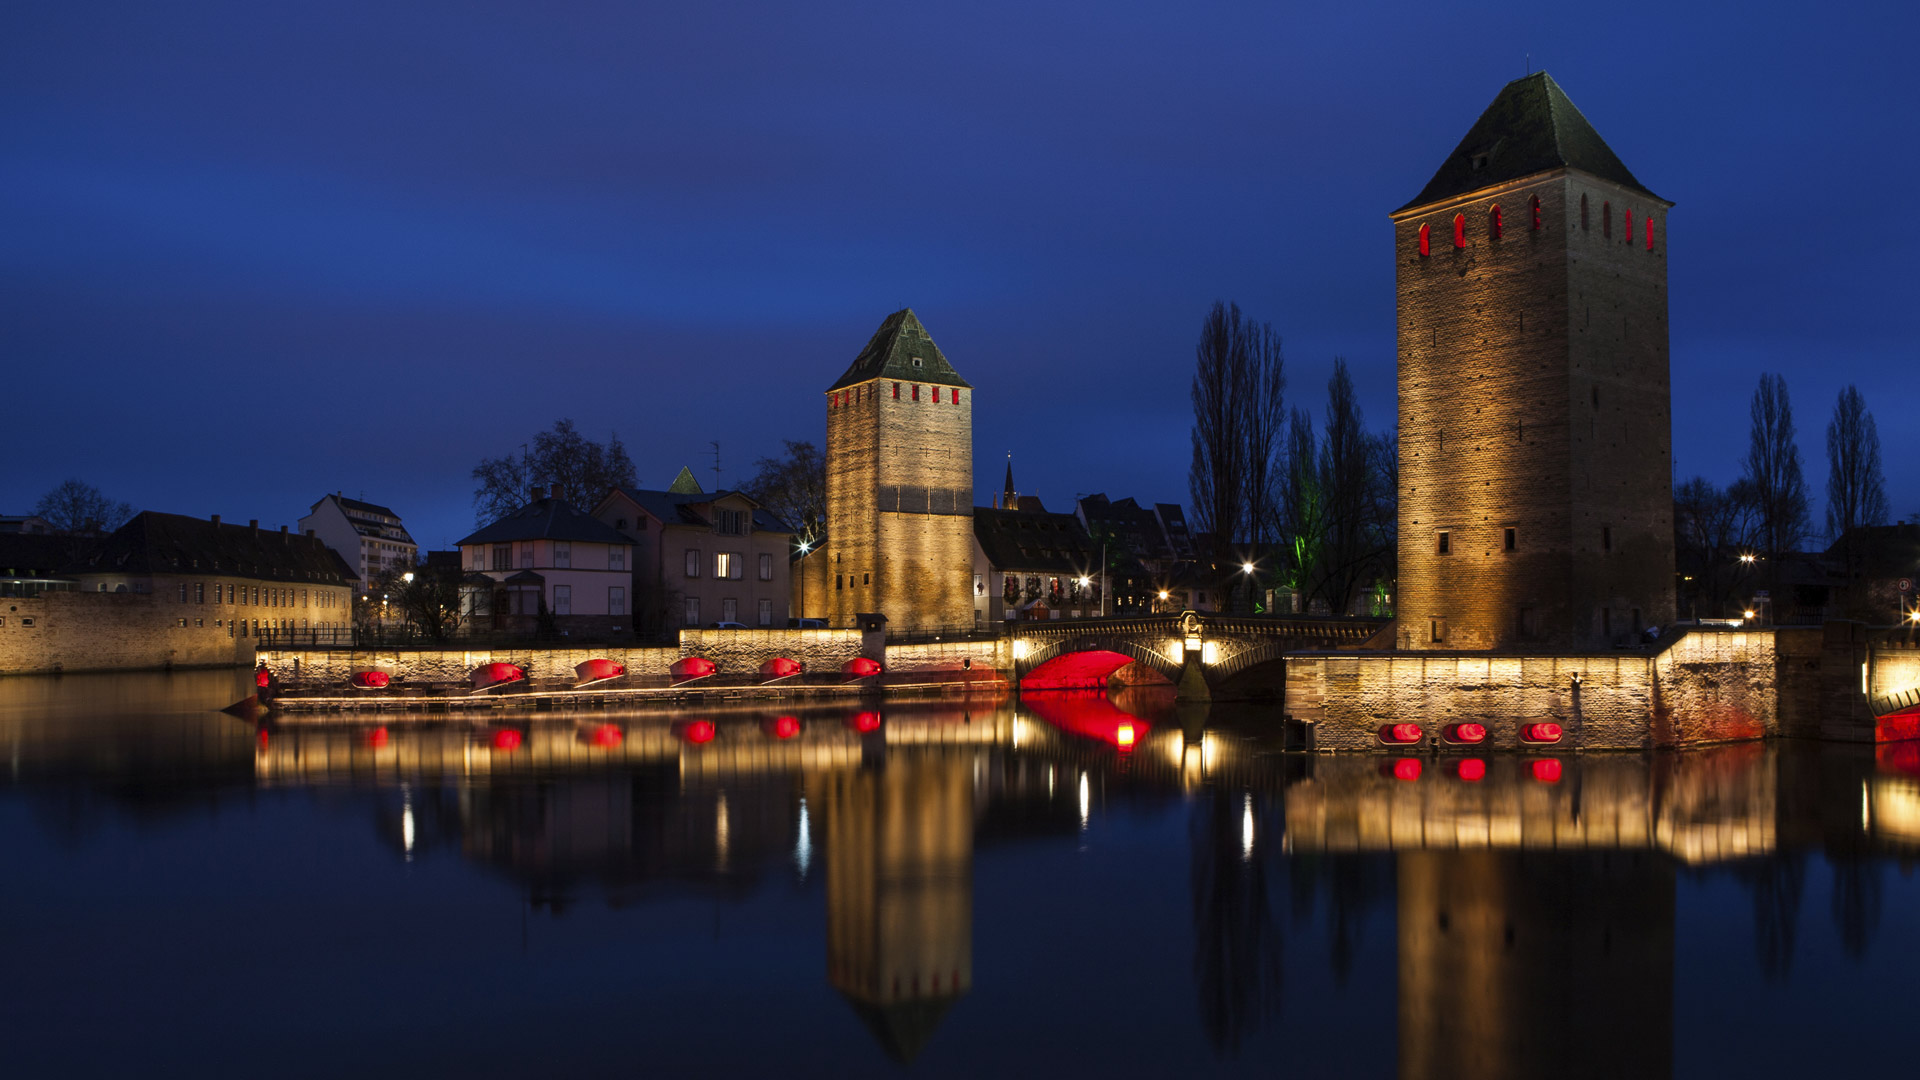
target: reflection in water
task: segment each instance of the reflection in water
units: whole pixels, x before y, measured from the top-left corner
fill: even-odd
[[[416,866],[446,852],[514,883],[533,909],[563,916],[585,900],[648,910],[689,894],[743,905],[756,896],[823,896],[824,978],[895,1061],[940,1061],[938,1034],[981,999],[1019,994],[1005,979],[975,988],[975,950],[1012,932],[1006,922],[976,924],[976,865],[1017,840],[1049,853],[1045,871],[1015,885],[1036,899],[1131,825],[1185,814],[1183,912],[1191,929],[1190,974],[1200,1034],[1220,1058],[1243,1057],[1313,997],[1282,989],[1309,962],[1326,970],[1336,995],[1390,947],[1402,1076],[1669,1075],[1675,1060],[1676,910],[1690,882],[1718,872],[1750,896],[1753,957],[1761,975],[1790,987],[1811,865],[1831,873],[1829,914],[1841,952],[1869,959],[1889,910],[1887,862],[1920,852],[1920,785],[1910,757],[1845,748],[1746,745],[1667,755],[1321,757],[1280,754],[1261,715],[1179,712],[1163,694],[1048,694],[986,707],[935,701],[864,709],[714,709],[693,713],[497,714],[485,724],[407,722],[256,729],[204,707],[232,698],[223,675],[12,681],[0,687],[0,744],[8,755],[8,793],[23,795],[39,829],[70,849],[113,843],[111,822],[205,822],[267,790],[310,794],[363,809],[399,866]]]

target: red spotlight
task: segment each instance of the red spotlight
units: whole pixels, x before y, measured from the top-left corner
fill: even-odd
[[[255,683],[258,688],[268,688],[272,679],[269,671],[265,666],[261,666],[257,671],[255,675]]]
[[[1535,761],[1531,763],[1531,771],[1535,780],[1546,783],[1557,783],[1562,777],[1562,766],[1560,761],[1548,758]]]
[[[1522,736],[1525,741],[1540,743],[1554,743],[1560,741],[1563,735],[1562,726],[1556,723],[1548,722],[1525,724],[1522,729]]]
[[[378,689],[387,687],[390,683],[390,675],[386,672],[369,670],[357,672],[352,676],[351,683],[354,687],[364,689]]]
[[[1420,725],[1412,723],[1397,723],[1382,728],[1379,733],[1380,739],[1385,742],[1403,744],[1418,742],[1423,733]]]
[[[1453,725],[1446,730],[1446,737],[1453,742],[1471,744],[1477,744],[1483,742],[1488,734],[1485,726],[1478,723],[1468,722]]]
[[[1471,782],[1481,781],[1486,776],[1487,766],[1484,760],[1476,758],[1470,758],[1460,761],[1457,767],[1456,774],[1462,781]]]

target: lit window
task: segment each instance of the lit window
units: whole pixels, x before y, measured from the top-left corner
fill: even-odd
[[[1634,233],[1633,224],[1633,216],[1630,208],[1623,210],[1623,234],[1627,243],[1631,245]]]
[[[958,405],[960,402],[960,390],[956,388],[951,391],[951,398],[952,404]]]
[[[898,400],[900,396],[900,385],[897,381],[892,384],[892,397],[894,400]]]
[[[1466,230],[1465,217],[1463,213],[1458,213],[1454,220],[1454,248],[1463,250],[1466,246]]]
[[[1654,224],[1649,214],[1645,220],[1645,238],[1646,250],[1650,252],[1654,251]]]
[[[731,553],[721,552],[715,554],[715,567],[714,576],[718,579],[726,579],[736,576],[734,564],[735,556]]]
[[[1541,204],[1538,196],[1533,196],[1530,201],[1531,219],[1532,219],[1531,228],[1536,231],[1542,228]]]
[[[937,386],[932,387],[932,403],[938,404],[941,400],[941,389]]]
[[[1430,225],[1424,224],[1420,226],[1418,237],[1418,246],[1419,254],[1424,257],[1430,255]]]
[[[1491,208],[1489,215],[1489,234],[1491,239],[1500,240],[1503,235],[1503,229],[1502,210],[1497,204]]]
[[[911,400],[917,402],[920,398],[920,388],[919,384],[913,384],[911,388]]]

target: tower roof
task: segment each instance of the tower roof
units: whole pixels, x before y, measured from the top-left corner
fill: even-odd
[[[1418,196],[1395,213],[1553,169],[1572,168],[1666,202],[1641,184],[1612,150],[1555,81],[1544,70],[1506,84]]]
[[[888,316],[847,370],[828,390],[836,390],[878,378],[971,388],[969,384],[952,368],[917,317],[910,308],[904,308]]]

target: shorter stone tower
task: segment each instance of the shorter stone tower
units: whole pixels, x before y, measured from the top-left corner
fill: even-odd
[[[971,583],[973,483],[971,430],[972,388],[950,365],[910,308],[891,314],[845,372],[827,391],[827,542],[823,584],[828,600],[824,605],[809,602],[809,610],[825,610],[830,626],[851,626],[857,613],[880,612],[894,629],[971,627],[973,620]]]
[[[1667,202],[1639,183],[1552,79],[1541,72],[1507,84],[1413,202],[1394,212],[1397,305],[1400,484],[1397,646],[1404,649],[1595,649],[1635,641],[1643,628],[1671,623],[1674,611],[1667,267]]]

